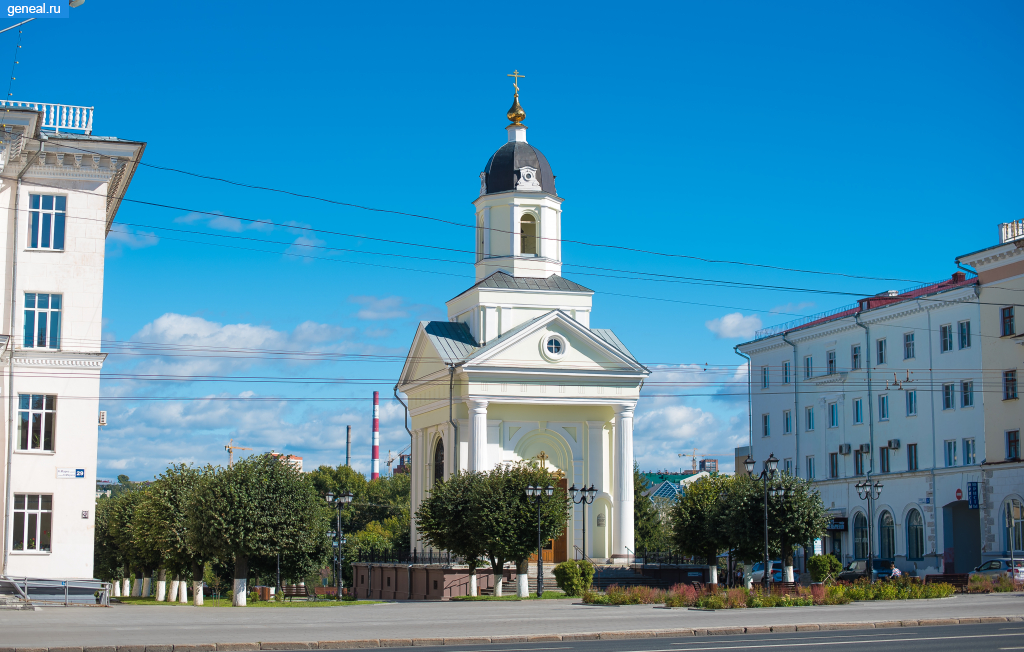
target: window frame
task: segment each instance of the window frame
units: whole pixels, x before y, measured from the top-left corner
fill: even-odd
[[[57,413],[57,394],[23,394],[19,393],[17,408],[17,431],[16,452],[34,454],[52,454],[56,452],[55,448]],[[34,440],[40,445],[36,446],[31,445]],[[35,407],[37,398],[39,407]]]
[[[907,471],[915,471],[919,470],[918,453],[918,447],[917,443],[907,444]]]
[[[29,193],[29,211],[27,223],[28,239],[25,246],[26,250],[36,252],[44,251],[61,252],[66,251],[67,203],[69,195],[43,194]],[[51,199],[49,209],[44,206],[46,198]],[[49,246],[42,246],[44,239],[49,241]],[[59,240],[60,246],[55,246]],[[63,202],[63,207],[58,206]]]
[[[806,466],[807,478],[805,479],[811,480],[815,480],[815,466],[814,455],[807,455],[806,458]]]
[[[953,351],[953,337],[952,324],[940,325],[940,335],[939,339],[940,345],[940,353],[944,353]]]
[[[791,370],[791,363],[788,361],[783,361],[783,380],[782,384],[790,384],[792,379]]]
[[[768,389],[770,385],[770,374],[768,366],[761,366],[761,389]]]
[[[831,350],[826,352],[827,375],[831,375],[837,373],[837,363],[836,354],[835,350]]]
[[[765,412],[762,416],[762,437],[766,438],[770,436],[770,414]]]
[[[955,383],[943,383],[942,388],[942,410],[954,410],[955,408],[956,400]]]
[[[878,522],[879,542],[879,559],[894,559],[896,551],[895,540],[895,520],[891,512],[886,509],[881,512]],[[886,552],[891,553],[886,556]]]
[[[805,409],[805,431],[810,432],[814,431],[814,410],[813,406],[807,406]]]
[[[15,493],[12,512],[12,531],[11,554],[52,554],[53,524],[53,494],[27,493]],[[35,516],[34,525],[34,539],[30,538],[29,530],[33,523],[32,516]],[[36,498],[36,508],[30,506],[32,497]],[[50,506],[46,510],[44,498],[48,498]],[[48,525],[50,531],[44,535],[43,528]],[[34,542],[36,547],[29,547],[28,542]],[[47,541],[47,548],[42,548],[43,541]],[[21,497],[21,508],[17,506]],[[19,541],[19,528],[21,535]],[[21,522],[19,527],[19,515]]]
[[[944,468],[954,468],[958,466],[957,461],[957,442],[954,438],[949,440],[944,440],[944,461],[945,463]]]
[[[889,421],[889,405],[888,394],[880,394],[878,397],[878,407],[879,421]]]
[[[879,447],[880,463],[880,473],[891,473],[891,465],[890,448],[882,446],[884,447]]]
[[[925,531],[923,514],[917,509],[912,509],[907,513],[906,524],[907,552],[907,561],[919,561],[923,560],[925,551]]]
[[[805,356],[804,360],[805,364],[805,379],[809,379],[813,378],[813,356]]]
[[[1004,370],[1002,375],[1003,393],[1003,401],[1018,399],[1018,385],[1017,372],[1016,368],[1011,370]]]
[[[23,292],[23,319],[22,348],[29,349],[38,349],[59,351],[61,348],[63,319],[65,308],[63,293],[39,292]],[[42,326],[42,332],[40,333],[40,314],[46,314],[46,324]],[[44,308],[36,307],[45,295],[48,307]],[[51,308],[54,296],[58,304],[56,308]],[[40,346],[40,335],[44,343]]]
[[[828,404],[828,415],[829,419],[828,428],[839,428],[839,415],[838,402],[832,402]]]
[[[1000,337],[1009,337],[1015,335],[1015,313],[1014,306],[1008,306],[1000,309]]]
[[[918,415],[916,390],[906,390],[906,400],[905,398],[907,415],[909,417]]]
[[[854,467],[855,465],[854,474],[856,476],[861,476],[865,475],[864,466],[864,453],[859,450],[855,450],[854,461]]]
[[[863,512],[858,511],[854,516],[853,525],[854,559],[859,560],[866,560],[868,556],[868,529],[867,518]]]
[[[839,478],[839,467],[838,458],[839,456],[837,452],[829,453],[829,476],[831,479],[835,479]]]
[[[903,340],[903,346],[904,360],[915,359],[915,336],[913,331],[908,333],[904,333]]]
[[[876,366],[887,365],[887,347],[886,338],[880,338],[876,340]]]
[[[853,421],[854,425],[861,425],[864,423],[863,416],[863,401],[860,397],[853,400]]]
[[[783,469],[785,473],[791,476],[793,475],[793,462],[792,458],[785,458],[783,461]]]
[[[1020,429],[1010,430],[1005,431],[1006,457],[1007,460],[1016,460],[1020,459]]]
[[[861,345],[857,344],[851,346],[851,370],[858,370],[862,368],[862,352]]]
[[[977,450],[976,445],[976,439],[973,437],[966,437],[961,440],[962,448],[962,456],[964,466],[973,465],[977,464],[976,455]]]
[[[958,322],[958,331],[959,349],[961,350],[971,348],[971,337],[970,320],[966,320]]]
[[[793,431],[792,426],[792,412],[789,410],[783,410],[783,434],[792,434]]]
[[[966,381],[961,381],[961,408],[974,407],[973,386],[973,380]]]

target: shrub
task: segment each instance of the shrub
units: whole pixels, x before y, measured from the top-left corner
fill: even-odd
[[[988,593],[993,591],[993,586],[990,578],[982,575],[974,575],[969,578],[968,591],[971,593]],[[1001,576],[999,579],[1003,579]]]
[[[993,584],[992,589],[997,592],[1011,592],[1016,590],[1015,582],[1005,575],[999,575]]]
[[[595,592],[589,591],[584,592],[584,602],[595,604],[633,605],[634,604],[657,604],[666,602],[668,592],[650,587],[640,586],[622,587],[617,585],[613,585],[608,588],[603,596]]]
[[[581,560],[579,561],[565,561],[556,566],[553,571],[557,584],[568,596],[575,597],[583,595],[585,591],[590,589],[595,571],[594,567],[589,561]]]
[[[582,602],[589,604],[611,604],[610,600],[607,594],[588,590],[582,594]]]
[[[834,576],[841,572],[842,568],[841,562],[832,554],[825,555],[816,555],[807,560],[807,565],[813,580],[816,582],[829,582],[833,581]]]
[[[698,599],[698,594],[691,584],[677,584],[670,589],[665,601],[665,605],[669,607],[687,607],[695,605]]]
[[[727,590],[727,602],[729,608],[746,608],[746,599],[748,592],[746,589],[738,588]]]
[[[726,601],[722,594],[718,593],[704,595],[699,597],[695,606],[706,609],[723,609],[727,608]]]

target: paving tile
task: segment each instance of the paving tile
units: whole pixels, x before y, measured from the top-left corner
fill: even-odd
[[[667,630],[658,630],[655,636],[664,638],[677,637],[694,636],[694,629],[669,629]]]
[[[528,642],[560,642],[562,639],[561,635],[530,635],[526,638]]]
[[[957,619],[953,618],[941,618],[939,619],[922,619],[918,621],[918,626],[931,626],[946,625],[957,624]]]
[[[872,623],[823,623],[818,626],[821,631],[840,630],[863,629],[870,629],[874,627]]]
[[[444,640],[444,645],[470,645],[489,644],[491,641],[489,637],[446,637]]]
[[[749,634],[767,634],[771,632],[771,628],[768,626],[754,626],[750,627],[744,627],[744,633]]]
[[[796,625],[775,625],[771,627],[771,632],[796,632]]]
[[[412,639],[413,646],[442,646],[444,643],[444,638],[418,638],[416,639]]]
[[[300,650],[317,649],[317,642],[264,642],[260,644],[262,650]]]

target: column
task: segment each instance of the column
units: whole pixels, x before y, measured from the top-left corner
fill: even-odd
[[[470,415],[469,469],[474,472],[487,470],[487,401],[469,400],[468,404]]]
[[[630,553],[627,548],[635,552],[634,531],[633,447],[633,427],[634,405],[614,405],[615,414],[614,507],[614,526],[613,557],[627,557]]]

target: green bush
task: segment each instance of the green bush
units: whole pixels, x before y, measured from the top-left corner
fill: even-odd
[[[575,597],[581,596],[591,587],[595,569],[589,561],[581,560],[579,561],[565,561],[556,566],[553,571],[557,584],[568,596]]]
[[[723,609],[727,608],[726,601],[722,594],[715,593],[712,594],[700,596],[697,601],[696,606],[705,609]]]
[[[818,582],[827,582],[832,580],[842,569],[842,565],[838,559],[831,553],[826,555],[817,555],[810,558],[807,563],[813,581]]]

